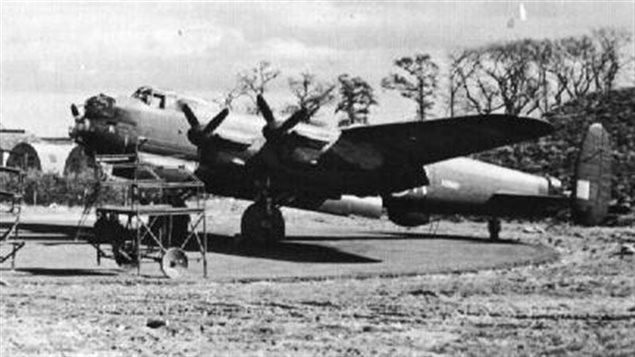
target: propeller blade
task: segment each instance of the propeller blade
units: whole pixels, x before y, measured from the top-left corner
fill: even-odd
[[[271,123],[275,122],[275,119],[271,110],[267,103],[261,95],[257,95],[257,105],[260,112],[263,116],[267,123]]]
[[[304,109],[300,109],[302,110],[297,111],[288,119],[284,122],[276,129],[280,134],[284,134],[290,130],[298,124],[304,119],[305,119],[307,115],[307,111]]]
[[[74,103],[70,105],[72,115],[76,121],[80,119],[80,114],[79,110],[75,104]]]
[[[182,110],[188,122],[192,128],[199,127],[199,122],[196,116],[189,106],[188,104],[184,103],[181,106],[181,110]]]
[[[207,135],[215,130],[215,129],[219,127],[226,118],[229,113],[229,109],[225,108],[212,119],[209,122],[205,127],[202,134]]]

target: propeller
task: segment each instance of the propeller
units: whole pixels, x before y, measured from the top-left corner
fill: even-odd
[[[73,103],[70,107],[73,118],[74,116],[75,122],[79,122],[83,119],[80,114],[78,107]]]
[[[267,123],[263,128],[263,134],[267,140],[275,140],[280,138],[287,133],[303,120],[307,117],[307,112],[304,108],[292,114],[288,119],[283,122],[277,122],[269,106],[262,96],[258,94],[257,101],[258,109]]]
[[[229,110],[226,108],[220,112],[205,125],[205,127],[202,127],[195,114],[187,103],[182,103],[181,108],[191,128],[187,131],[188,139],[196,146],[202,145],[205,139],[219,127],[229,114]]]
[[[256,100],[259,111],[267,123],[263,128],[263,134],[268,141],[275,141],[279,139],[307,117],[307,111],[304,109],[297,111],[286,120],[282,122],[276,121],[272,111],[268,104],[262,96],[258,95]],[[186,118],[190,126],[187,135],[191,143],[198,147],[202,145],[207,138],[220,126],[229,114],[227,107],[220,112],[203,127],[200,123],[196,115],[187,103],[181,102],[180,107]]]
[[[267,123],[271,123],[275,122],[275,119],[271,110],[268,104],[262,96],[263,95],[258,95],[257,98],[257,105],[260,112],[263,116]]]

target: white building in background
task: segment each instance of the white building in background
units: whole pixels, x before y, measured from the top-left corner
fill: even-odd
[[[41,139],[38,141],[22,141],[12,147],[6,158],[4,158],[6,166],[22,168],[26,170],[37,170],[46,173],[56,174],[61,176],[80,171],[87,167],[88,159],[81,148],[69,140],[49,139]]]

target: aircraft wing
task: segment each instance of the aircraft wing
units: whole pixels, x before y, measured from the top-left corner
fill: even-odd
[[[411,163],[427,164],[455,157],[462,156],[518,142],[543,136],[553,131],[552,125],[543,120],[503,115],[485,115],[439,119],[416,122],[409,122],[351,128],[343,130],[339,140],[333,146],[331,150],[355,152],[354,156],[377,165],[400,162],[406,159]]]

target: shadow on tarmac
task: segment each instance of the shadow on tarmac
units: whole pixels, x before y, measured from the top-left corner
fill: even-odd
[[[380,260],[341,250],[336,247],[323,243],[317,243],[331,241],[335,242],[361,240],[447,240],[471,242],[481,244],[525,244],[511,240],[491,240],[486,237],[482,237],[414,232],[368,231],[359,231],[351,234],[334,232],[328,232],[323,235],[289,235],[284,242],[257,245],[251,244],[236,244],[236,236],[222,234],[208,233],[208,252],[235,256],[261,258],[291,262],[310,263],[323,263],[357,264],[380,263]],[[83,270],[77,269],[52,269],[35,268],[31,269],[16,269],[20,271],[40,275],[68,276],[73,275],[115,275],[119,273],[115,271]],[[36,234],[55,232],[65,234],[70,238],[74,237],[77,227],[68,225],[46,224],[30,224],[20,227]],[[185,247],[187,251],[193,252],[198,251],[198,246]],[[60,238],[59,244],[74,243]],[[37,238],[33,238],[34,242],[37,242]],[[50,242],[44,244],[58,244]]]
[[[382,261],[355,254],[342,251],[335,247],[305,243],[299,243],[293,242],[294,237],[288,237],[288,241],[279,242],[270,244],[237,244],[234,236],[211,234],[207,234],[208,244],[208,251],[221,254],[247,257],[262,258],[294,262],[317,263],[378,263]],[[187,249],[190,251],[198,249]],[[329,240],[324,237],[323,240]]]
[[[447,240],[462,241],[486,244],[505,244],[524,245],[526,244],[515,240],[509,240],[503,239],[493,240],[488,237],[466,236],[460,235],[440,234],[413,232],[378,232],[379,234],[388,235],[392,235],[392,239],[415,239],[438,240]]]
[[[33,233],[49,234],[52,233],[66,234],[70,237],[74,237],[77,231],[77,225],[59,224],[37,223],[20,223],[19,227],[20,231],[27,231]],[[6,222],[0,222],[0,228],[7,228],[11,225]]]
[[[119,275],[121,271],[115,270],[105,270],[83,269],[75,269],[53,268],[16,268],[14,272],[23,273],[27,273],[32,275],[49,276],[61,277],[68,276],[112,276]],[[11,269],[5,269],[9,271]]]
[[[335,241],[358,240],[442,240],[463,241],[484,244],[517,244],[521,245],[525,244],[514,240],[505,240],[507,239],[492,240],[487,237],[469,236],[445,234],[438,234],[414,232],[401,232],[379,231],[361,232],[357,235],[347,235],[309,236],[305,235],[301,236],[288,236],[286,239],[290,241]]]

